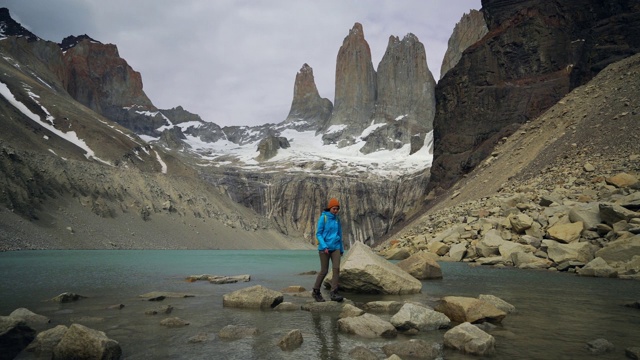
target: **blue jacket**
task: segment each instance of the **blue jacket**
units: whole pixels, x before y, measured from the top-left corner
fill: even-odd
[[[316,236],[318,243],[318,250],[321,251],[328,249],[331,251],[338,250],[342,253],[344,252],[342,237],[342,230],[339,218],[338,216],[333,214],[329,211],[323,211],[317,223]]]

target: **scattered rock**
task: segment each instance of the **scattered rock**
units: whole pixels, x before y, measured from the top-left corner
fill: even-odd
[[[64,334],[59,343],[53,348],[53,359],[90,359],[119,360],[122,356],[122,350],[118,342],[108,338],[104,332],[92,329],[79,324],[72,324]]]
[[[434,259],[431,254],[424,251],[420,251],[397,263],[396,265],[417,279],[421,280],[428,279],[442,279],[442,271],[440,266]]]
[[[396,314],[391,317],[390,322],[400,331],[405,332],[412,332],[434,330],[448,328],[451,323],[450,319],[444,314],[427,308],[410,303],[406,303],[402,307]]]
[[[372,351],[364,347],[359,345],[350,350],[348,354],[352,360],[378,360],[378,356]]]
[[[483,356],[495,353],[495,341],[494,337],[468,322],[465,322],[447,331],[444,336],[444,345],[447,347],[456,349],[464,353]]]
[[[390,323],[373,314],[366,313],[360,316],[343,318],[338,320],[338,327],[339,331],[346,333],[364,337],[367,338],[378,338],[376,337],[392,338],[397,336],[397,331],[394,326]]]
[[[303,342],[303,338],[302,333],[298,328],[289,332],[278,341],[278,346],[284,351],[290,351],[300,347]]]
[[[223,306],[226,307],[254,308],[265,309],[275,308],[279,304],[283,302],[283,294],[274,290],[269,289],[261,285],[254,286],[238,290],[223,296]]]
[[[207,333],[200,333],[198,334],[193,336],[188,339],[188,343],[203,343],[208,341],[209,339],[209,334]]]
[[[222,339],[231,340],[235,340],[243,338],[248,337],[256,336],[260,334],[260,332],[257,328],[253,327],[242,326],[234,325],[227,325],[219,331],[218,336]]]
[[[500,323],[507,314],[488,302],[470,297],[446,296],[440,301],[435,310],[443,313],[452,321],[461,323],[465,322],[474,323],[487,321],[493,323]]]
[[[170,317],[172,318],[168,318],[161,320],[160,325],[170,328],[174,328],[183,327],[189,325],[190,323],[184,320],[177,317]]]
[[[174,310],[173,306],[169,305],[164,305],[166,306],[161,306],[151,309],[149,309],[145,311],[145,315],[150,315],[165,314],[169,314]]]
[[[67,292],[65,292],[51,299],[52,301],[61,303],[65,303],[77,301],[81,299],[88,298],[86,297],[78,294]]]
[[[399,294],[412,294],[419,293],[422,288],[422,283],[418,280],[394,264],[387,261],[376,254],[366,245],[357,241],[346,254],[343,259],[341,266],[340,279],[340,287],[349,292],[366,293]],[[329,285],[332,275],[331,273],[325,280],[325,285]]]
[[[600,338],[591,341],[586,344],[589,352],[596,355],[599,355],[613,351],[615,347],[612,343],[605,339]]]
[[[442,345],[436,342],[430,342],[420,339],[411,339],[411,340],[395,342],[396,343],[387,344],[382,347],[383,352],[388,356],[396,355],[401,359],[434,359],[443,358],[444,354],[444,349]]]
[[[498,309],[508,314],[515,312],[516,310],[515,306],[507,302],[500,298],[493,295],[487,295],[481,294],[478,298],[483,301],[490,303]]]

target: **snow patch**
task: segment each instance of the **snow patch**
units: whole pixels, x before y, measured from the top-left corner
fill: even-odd
[[[72,143],[85,151],[85,157],[88,159],[94,159],[105,164],[112,166],[112,164],[95,156],[95,154],[83,140],[78,137],[75,131],[64,132],[58,129],[53,126],[53,118],[45,108],[38,104],[43,110],[47,116],[48,123],[42,122],[39,116],[35,114],[22,103],[17,100],[11,92],[5,83],[0,82],[0,94],[4,96],[6,100],[26,116],[32,120],[63,139]],[[29,93],[30,97],[36,102],[37,95]]]

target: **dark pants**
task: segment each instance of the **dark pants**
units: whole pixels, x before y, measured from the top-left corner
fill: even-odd
[[[340,261],[341,255],[339,250],[335,250],[328,253],[327,255],[324,251],[319,251],[319,254],[321,267],[320,271],[317,275],[316,281],[314,285],[314,289],[320,289],[323,281],[328,274],[329,262],[331,259],[332,267],[331,292],[337,290],[338,286],[340,267]]]

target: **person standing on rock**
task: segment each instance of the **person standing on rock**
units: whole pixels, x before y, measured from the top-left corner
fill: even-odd
[[[341,223],[338,214],[340,207],[339,201],[335,198],[331,198],[328,203],[317,222],[316,237],[318,244],[318,248],[321,268],[317,276],[312,292],[313,298],[318,302],[325,302],[320,290],[321,285],[328,273],[329,263],[331,260],[332,270],[330,297],[331,301],[342,301],[344,298],[337,293],[340,268],[340,261],[341,257],[344,252]]]

